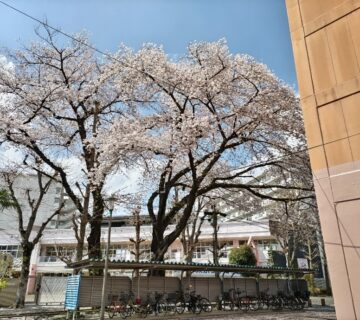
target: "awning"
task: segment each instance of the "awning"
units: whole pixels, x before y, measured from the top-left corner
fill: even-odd
[[[220,265],[201,263],[179,263],[167,262],[145,261],[135,262],[137,261],[113,260],[108,261],[108,269],[116,270],[125,269],[140,270],[138,269],[147,270],[157,270],[190,271],[208,271],[215,272],[238,273],[274,274],[296,274],[313,273],[314,269],[306,269],[288,268],[272,266],[252,266],[228,264],[218,264]],[[77,269],[103,269],[106,260],[88,259],[68,264],[68,268]]]

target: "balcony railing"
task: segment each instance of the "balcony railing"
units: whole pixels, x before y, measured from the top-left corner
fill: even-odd
[[[61,262],[61,259],[57,258],[59,257],[53,256],[39,256],[39,262],[42,263],[50,263]]]

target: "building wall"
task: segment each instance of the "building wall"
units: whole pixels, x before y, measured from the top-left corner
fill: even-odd
[[[29,218],[31,214],[31,209],[29,205],[27,192],[29,191],[31,199],[37,200],[39,196],[39,192],[38,179],[36,175],[19,175],[15,178],[13,187],[17,198],[23,211],[23,222],[25,227],[27,226]],[[60,204],[62,188],[61,184],[53,182],[44,196],[35,219],[34,228],[39,227],[50,216],[57,210]],[[18,220],[16,210],[12,208],[3,209],[0,215],[0,229],[18,229]],[[6,183],[0,179],[0,187],[7,189]],[[48,181],[44,178],[44,184]],[[48,227],[50,227],[49,223]]]
[[[72,271],[65,268],[65,263],[58,258],[59,254],[64,258],[74,259],[76,240],[72,229],[46,229],[39,243],[34,250],[31,259],[31,274],[40,273],[67,273]],[[267,265],[269,257],[267,255],[269,248],[269,243],[272,243],[272,250],[280,250],[280,246],[273,244],[274,238],[270,233],[268,220],[262,220],[258,221],[250,221],[240,222],[220,223],[218,234],[220,244],[227,243],[227,246],[222,249],[224,256],[220,259],[220,263],[228,263],[227,254],[231,247],[236,247],[242,243],[247,243],[251,238],[253,245],[254,251],[257,252],[259,265]],[[135,237],[135,228],[132,226],[112,227],[111,239],[110,254],[113,259],[120,259],[131,260],[135,257],[129,252],[134,249],[132,244],[129,239]],[[199,248],[193,261],[198,262],[207,263],[212,261],[212,255],[211,250],[213,227],[208,223],[204,223],[200,239]],[[22,256],[18,246],[20,241],[17,229],[10,229],[8,230],[0,230],[0,251],[6,251],[17,257]],[[142,260],[150,260],[150,245],[152,234],[152,227],[148,225],[141,226],[141,237],[146,240],[141,245],[141,250],[147,249],[141,257]],[[178,238],[170,247],[166,258],[170,261],[183,261],[183,246]],[[107,228],[102,228],[101,238],[104,248],[107,237]],[[20,270],[20,263],[17,263],[16,270]],[[29,292],[34,288],[29,285]],[[22,258],[16,258],[18,261]]]
[[[359,209],[360,205],[360,0],[286,0],[291,35],[299,88],[311,163],[312,167],[323,235],[338,319],[360,319],[360,213]]]

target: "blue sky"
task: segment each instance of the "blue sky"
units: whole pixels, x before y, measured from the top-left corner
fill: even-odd
[[[74,33],[85,29],[89,32],[92,43],[100,50],[115,52],[121,42],[137,50],[144,42],[152,42],[163,45],[166,52],[172,55],[183,54],[186,50],[187,44],[195,40],[202,41],[213,41],[225,37],[232,53],[246,53],[267,64],[275,73],[279,77],[289,84],[297,88],[286,10],[284,0],[101,0],[4,0],[5,2],[42,20],[47,19],[48,23],[69,33]],[[33,30],[37,24],[33,21],[0,4],[0,47],[19,48],[21,43],[26,44],[35,39]]]

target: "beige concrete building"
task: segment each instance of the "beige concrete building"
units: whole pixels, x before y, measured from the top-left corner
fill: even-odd
[[[286,0],[301,101],[304,117],[310,157],[314,178],[321,223],[338,319],[360,319],[360,0]]]

